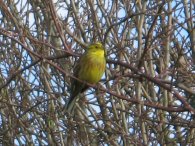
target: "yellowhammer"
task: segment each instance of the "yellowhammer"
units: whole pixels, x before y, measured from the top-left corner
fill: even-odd
[[[74,69],[74,76],[79,79],[83,81],[91,84],[95,84],[100,80],[102,76],[105,71],[106,65],[106,60],[105,55],[106,57],[105,49],[101,43],[99,42],[89,45],[85,53],[81,56],[76,65]],[[86,84],[79,81],[75,79],[72,79],[71,84],[71,94],[70,99],[67,104],[66,107],[67,111],[70,112],[71,112],[74,106],[78,99],[78,94],[84,92],[88,87]]]

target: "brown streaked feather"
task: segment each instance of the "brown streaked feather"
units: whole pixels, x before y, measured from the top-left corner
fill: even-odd
[[[69,109],[72,110],[72,107],[69,105],[72,103],[74,102],[72,101],[77,99],[75,97],[80,93],[84,92],[88,87],[88,86],[81,82],[73,78],[71,78],[71,95],[69,100],[66,106],[67,107],[71,108]],[[73,72],[74,77],[78,78],[79,70],[81,69],[82,65],[82,63],[81,65],[83,59],[82,58],[84,57],[81,57],[77,62],[77,63],[74,68],[74,74]]]

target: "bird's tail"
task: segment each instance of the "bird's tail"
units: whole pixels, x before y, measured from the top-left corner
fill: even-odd
[[[77,96],[73,97],[70,97],[70,98],[66,105],[65,106],[66,112],[71,114],[73,111],[75,107],[75,105],[78,100]]]
[[[85,91],[88,87],[87,85],[86,87],[86,85],[82,83],[83,84],[78,84],[79,86],[78,85],[79,88],[74,89],[74,93],[73,91],[70,97],[70,98],[65,106],[66,110],[66,112],[71,114],[71,112],[72,114],[75,107],[76,103],[79,99],[80,97],[79,93],[81,93]]]

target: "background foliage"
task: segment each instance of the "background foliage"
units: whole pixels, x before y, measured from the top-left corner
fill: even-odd
[[[176,0],[161,1],[133,0],[63,0],[56,1],[46,0],[0,0],[0,126],[0,142],[4,145],[95,145],[165,145],[195,145],[195,125],[194,121],[195,105],[195,50],[194,1]],[[107,49],[107,70],[100,84],[89,89],[85,94],[81,94],[81,99],[77,105],[74,115],[68,115],[63,108],[69,96],[70,80],[74,64],[89,42],[102,41]]]

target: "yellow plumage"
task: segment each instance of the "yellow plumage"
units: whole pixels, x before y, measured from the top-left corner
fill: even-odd
[[[79,79],[83,81],[91,84],[95,84],[100,80],[102,76],[105,71],[106,65],[106,60],[105,56],[106,54],[103,45],[99,42],[89,45],[86,51],[81,57],[78,61],[74,69],[74,76]],[[67,105],[66,106],[67,111],[70,112],[71,112],[75,103],[78,100],[77,95],[80,93],[84,92],[88,87],[85,83],[79,82],[78,80],[72,79],[71,84],[71,96],[69,101]]]

